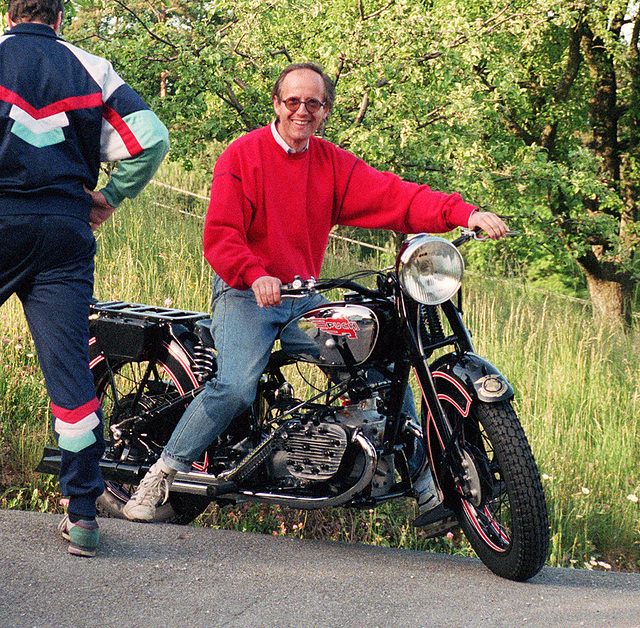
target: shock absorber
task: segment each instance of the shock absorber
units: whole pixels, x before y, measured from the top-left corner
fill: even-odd
[[[193,347],[194,364],[193,373],[201,384],[211,378],[215,373],[217,369],[217,365],[214,353],[212,349],[199,343]]]
[[[426,326],[431,342],[441,342],[445,337],[438,311],[436,306],[421,305],[421,308],[423,317],[426,323]]]

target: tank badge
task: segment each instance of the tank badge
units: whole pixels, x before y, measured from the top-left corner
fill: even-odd
[[[352,339],[356,339],[359,328],[358,323],[350,321],[345,318],[311,318],[310,321],[320,330],[330,334],[340,336],[345,335]]]

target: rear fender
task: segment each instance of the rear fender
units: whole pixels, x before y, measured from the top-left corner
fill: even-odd
[[[183,395],[196,388],[200,385],[192,367],[192,358],[179,343],[172,339],[168,342],[164,339],[157,351],[155,358],[158,364],[163,367],[172,378],[179,393]],[[96,338],[92,337],[89,342],[90,366],[96,380],[104,374],[108,368],[106,359],[96,342]],[[109,357],[116,362],[123,362],[122,358],[114,360],[111,356]]]

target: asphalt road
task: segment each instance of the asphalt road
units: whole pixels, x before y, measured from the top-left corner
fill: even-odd
[[[199,528],[141,524],[109,519],[100,519],[102,538],[98,555],[93,560],[70,556],[54,528],[61,516],[0,510],[0,628],[191,628],[380,628],[587,627],[640,627],[640,575],[546,568],[528,583],[517,583],[494,577],[478,560],[352,544],[312,541]]]

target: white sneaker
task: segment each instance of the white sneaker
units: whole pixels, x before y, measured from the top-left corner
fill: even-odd
[[[150,522],[154,520],[157,506],[164,504],[168,499],[170,487],[177,472],[166,465],[160,458],[149,470],[128,502],[123,509],[124,516],[131,520]]]

